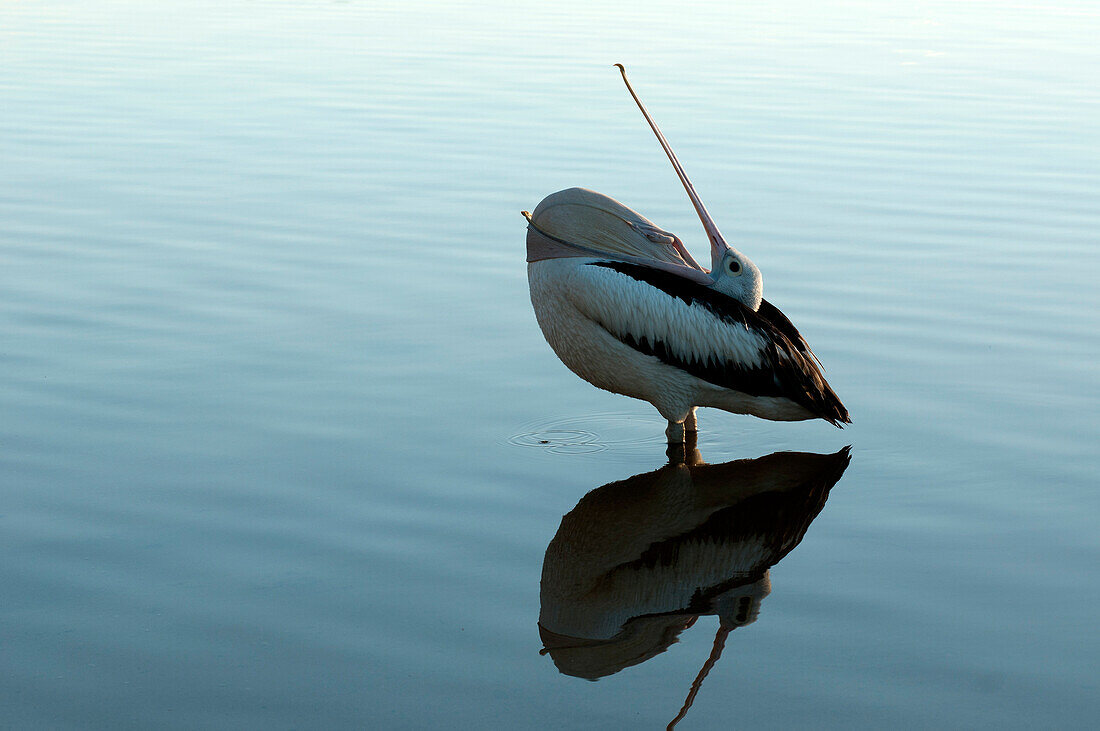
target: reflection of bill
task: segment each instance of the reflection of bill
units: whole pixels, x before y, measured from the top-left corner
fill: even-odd
[[[849,447],[831,455],[785,452],[709,466],[691,459],[592,490],[565,517],[546,551],[541,582],[539,628],[545,650],[563,674],[595,680],[640,663],[666,650],[700,615],[717,615],[721,622],[714,650],[694,684],[683,712],[689,706],[703,677],[716,660],[730,630],[756,621],[762,599],[771,592],[768,569],[798,545],[850,461]]]

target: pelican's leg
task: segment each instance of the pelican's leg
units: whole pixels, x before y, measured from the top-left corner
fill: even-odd
[[[703,464],[702,458],[697,446],[697,436],[696,432],[690,431],[685,431],[683,442],[677,443],[669,442],[666,448],[666,455],[671,465],[686,465],[691,466]]]
[[[684,422],[684,427],[685,431],[692,434],[696,434],[698,432],[697,421],[697,411],[695,407],[692,407],[687,417]]]
[[[685,425],[684,421],[676,422],[669,420],[666,430],[666,437],[669,444],[683,444],[685,440]]]

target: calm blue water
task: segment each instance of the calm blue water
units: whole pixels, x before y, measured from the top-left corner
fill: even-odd
[[[755,621],[733,629],[678,729],[828,727],[1094,727],[1100,719],[1098,601],[1100,275],[1100,17],[1094,4],[799,2],[670,11],[663,3],[501,2],[448,6],[416,1],[396,4],[280,2],[21,2],[0,6],[0,723],[6,727],[465,728],[662,728],[678,714],[720,628],[738,624],[739,595],[750,595]],[[541,338],[528,302],[521,212],[552,191],[579,184],[617,197],[705,254],[705,240],[683,192],[611,66],[623,61],[727,237],[762,268],[766,292],[811,342],[855,422],[842,433],[823,423],[776,424],[702,410],[699,467],[665,468],[662,420],[649,405],[596,390],[566,371]],[[636,643],[572,656],[540,653],[550,620],[579,645],[634,622]],[[789,452],[832,454],[849,444],[852,461],[842,475],[799,472]],[[577,604],[559,577],[604,588]]]

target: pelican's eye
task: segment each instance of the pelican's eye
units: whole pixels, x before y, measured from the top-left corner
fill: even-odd
[[[727,261],[726,267],[728,271],[731,275],[738,276],[742,273],[742,264],[737,260],[732,258]]]

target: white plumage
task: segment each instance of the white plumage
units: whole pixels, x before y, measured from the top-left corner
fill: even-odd
[[[682,442],[685,430],[694,431],[696,406],[709,406],[774,420],[823,418],[837,425],[849,422],[848,413],[823,378],[811,350],[787,318],[763,298],[761,273],[750,259],[726,244],[665,139],[631,88],[623,70],[623,78],[680,177],[702,221],[711,244],[711,271],[700,268],[677,237],[613,199],[578,187],[548,195],[528,218],[527,256],[531,298],[540,327],[555,353],[574,372],[599,388],[651,402],[669,422],[669,441]]]
[[[706,381],[655,356],[643,354],[623,341],[624,337],[652,342],[666,339],[678,351],[712,363],[733,360],[758,369],[767,344],[763,337],[742,325],[724,323],[697,305],[687,305],[654,288],[612,270],[592,265],[597,259],[555,259],[529,264],[529,284],[536,317],[547,340],[563,363],[587,382],[609,391],[651,402],[671,424],[681,424],[691,416],[695,406],[708,406],[780,421],[811,419],[816,415],[786,398],[751,395]]]
[[[593,266],[568,266],[560,268],[567,299],[586,316],[599,322],[612,334],[620,338],[627,335],[645,337],[651,342],[658,340],[673,348],[678,355],[703,361],[729,359],[755,367],[762,365],[761,352],[767,343],[760,334],[739,323],[727,323],[716,317],[698,302],[679,304],[665,292],[652,286],[638,286],[637,280],[607,267]],[[553,263],[560,265],[568,260],[557,259]],[[540,265],[534,264],[532,270],[543,269]],[[590,264],[593,260],[578,260]]]

